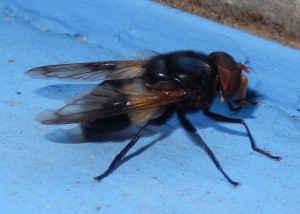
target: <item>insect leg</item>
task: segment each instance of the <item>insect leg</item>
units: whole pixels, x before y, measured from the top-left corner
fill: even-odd
[[[201,146],[208,155],[213,162],[217,168],[232,185],[237,186],[240,184],[240,183],[233,181],[226,173],[223,169],[221,165],[212,151],[204,141],[200,135],[198,133],[195,127],[190,123],[182,112],[179,112],[178,115],[179,120],[184,128],[185,128],[185,130],[193,134],[198,142],[199,142]]]
[[[279,156],[274,156],[269,153],[269,152],[262,149],[258,148],[252,135],[247,125],[244,120],[240,119],[237,119],[228,117],[211,112],[209,110],[205,110],[204,113],[207,116],[215,120],[223,122],[234,123],[242,124],[246,129],[247,133],[251,143],[252,148],[254,151],[264,155],[268,157],[276,160],[278,161],[282,158]]]
[[[150,119],[139,131],[137,134],[133,136],[133,137],[130,141],[121,151],[114,159],[107,170],[104,173],[99,176],[95,177],[96,182],[97,181],[101,181],[104,178],[106,177],[111,173],[121,160],[126,154],[135,144],[139,139],[147,127],[150,125],[151,121]]]
[[[167,119],[173,114],[174,110],[172,108],[168,108],[160,117],[153,119],[149,120],[139,131],[137,134],[135,134],[128,144],[124,147],[121,151],[114,159],[106,171],[102,174],[101,175],[94,178],[96,181],[100,181],[107,176],[112,173],[115,168],[120,162],[122,159],[127,153],[136,143],[139,139],[145,130],[149,125],[160,125],[166,122]]]
[[[243,108],[239,106],[238,107],[234,106],[234,104],[230,102],[227,102],[228,106],[230,111],[239,111]]]

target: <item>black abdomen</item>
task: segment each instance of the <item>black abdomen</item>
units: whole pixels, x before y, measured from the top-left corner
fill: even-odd
[[[101,135],[110,133],[115,131],[119,131],[129,127],[131,125],[131,121],[127,114],[123,114],[115,116],[99,119],[98,119],[91,121],[82,122],[81,125],[82,130],[83,134],[86,138],[91,140],[95,140],[101,136]]]

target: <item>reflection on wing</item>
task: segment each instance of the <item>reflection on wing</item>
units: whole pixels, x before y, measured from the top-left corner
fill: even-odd
[[[87,82],[107,79],[107,80],[118,79],[123,79],[130,78],[143,75],[144,71],[145,60],[130,60],[128,61],[116,61],[96,62],[84,63],[64,64],[44,66],[35,68],[28,70],[25,74],[31,77],[35,78],[46,79],[44,78],[62,80]]]
[[[47,110],[47,111],[41,113],[36,119],[44,124],[59,124],[80,123],[80,122],[98,119],[136,111],[150,108],[169,104],[184,99],[186,94],[185,91],[179,88],[173,87],[164,88],[154,87],[145,85],[141,80],[133,80],[129,82],[123,80],[121,85],[119,82],[117,87],[114,81],[107,81],[103,84],[99,85],[86,94],[67,101],[65,106],[56,111]]]

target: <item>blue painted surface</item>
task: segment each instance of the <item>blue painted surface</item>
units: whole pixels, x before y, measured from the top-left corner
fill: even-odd
[[[0,116],[1,120],[0,153],[0,201],[1,213],[95,213],[99,211],[105,213],[287,213],[300,213],[300,208],[300,133],[300,55],[298,51],[204,19],[148,1],[135,0],[88,1],[53,0],[49,1],[29,0],[0,0]],[[50,64],[133,58],[137,52],[144,49],[149,49],[160,52],[188,49],[209,53],[216,50],[226,51],[242,62],[249,58],[252,72],[249,76],[250,86],[260,93],[259,105],[254,108],[244,110],[239,113],[228,113],[227,108],[216,103],[214,110],[231,116],[245,118],[259,146],[270,150],[274,154],[283,156],[283,161],[277,162],[252,152],[244,128],[237,125],[217,123],[207,119],[200,113],[193,114],[188,117],[199,130],[204,139],[214,152],[228,174],[234,179],[243,184],[238,189],[228,184],[199,146],[198,147],[179,125],[175,117],[170,120],[166,126],[151,129],[130,154],[134,153],[143,147],[150,144],[148,149],[128,161],[101,183],[97,183],[91,178],[102,172],[127,141],[118,139],[113,141],[109,138],[101,143],[84,142],[77,125],[59,126],[43,126],[33,120],[34,115],[47,108],[54,109],[62,105],[62,100],[91,87],[87,85],[66,84],[62,82],[34,80],[22,75],[25,71],[33,67]],[[163,137],[155,131],[167,133]]]

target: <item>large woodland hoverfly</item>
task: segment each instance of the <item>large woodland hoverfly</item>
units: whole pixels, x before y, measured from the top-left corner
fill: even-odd
[[[53,65],[34,68],[25,73],[31,77],[75,81],[94,81],[103,80],[102,82],[86,94],[67,101],[65,106],[55,111],[45,111],[36,118],[44,125],[80,123],[84,136],[90,140],[95,140],[103,134],[125,129],[131,126],[141,126],[139,130],[125,147],[114,159],[106,171],[95,179],[100,181],[111,173],[130,149],[134,146],[149,125],[162,125],[176,112],[183,129],[195,136],[197,141],[206,152],[217,168],[232,185],[236,186],[240,184],[234,181],[228,176],[211,150],[198,133],[196,129],[185,115],[190,112],[202,110],[205,115],[217,121],[242,124],[245,128],[253,150],[275,160],[280,160],[280,156],[273,156],[268,152],[257,147],[250,131],[244,120],[227,117],[210,111],[210,107],[216,96],[220,95],[220,102],[234,102],[242,107],[250,104],[245,99],[246,95],[247,79],[242,73],[249,73],[248,69],[244,64],[238,63],[228,54],[224,52],[214,52],[208,55],[192,51],[179,51],[163,54],[158,54],[148,59],[142,59],[123,61],[110,61]]]

